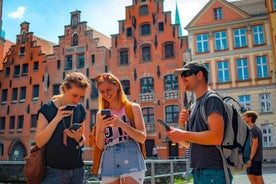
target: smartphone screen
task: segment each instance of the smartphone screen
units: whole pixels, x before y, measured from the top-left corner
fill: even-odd
[[[111,111],[108,109],[105,109],[101,110],[101,115],[106,115],[104,119],[111,117]]]
[[[171,130],[169,125],[160,119],[157,119],[157,120],[161,126],[162,125],[167,131],[170,131]]]
[[[68,105],[62,110],[72,110],[77,106],[74,105]]]

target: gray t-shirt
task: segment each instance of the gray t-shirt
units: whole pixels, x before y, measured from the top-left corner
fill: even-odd
[[[214,169],[221,169],[223,168],[223,164],[220,152],[219,151],[216,147],[217,146],[207,145],[202,145],[194,143],[192,143],[191,146],[191,168],[196,169],[201,169],[205,168]],[[194,132],[199,132],[204,131],[208,129],[207,125],[202,118],[200,111],[200,105],[202,105],[202,101],[204,97],[207,93],[203,95],[203,96],[196,100],[196,102],[195,106],[192,111],[190,119],[187,125],[187,130]],[[205,110],[207,117],[212,113],[216,112],[217,113],[223,115],[224,113],[224,109],[223,102],[217,97],[209,97],[205,104]],[[205,138],[208,139],[208,137]],[[225,116],[224,119],[225,121]]]
[[[253,159],[253,161],[262,161],[263,159],[263,147],[262,132],[261,128],[259,127],[255,124],[250,128],[250,131],[252,138],[258,138],[258,148],[255,155]]]

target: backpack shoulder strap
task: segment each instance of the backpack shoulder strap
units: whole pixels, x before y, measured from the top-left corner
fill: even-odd
[[[125,107],[125,109],[126,115],[130,121],[134,121],[134,117],[132,107],[132,103],[130,102],[126,102]]]
[[[200,106],[199,105],[200,113],[201,115],[206,124],[207,124],[207,117],[205,109],[205,106],[208,99],[212,97],[216,97],[222,100],[221,96],[216,92],[211,90],[209,90],[202,100]]]

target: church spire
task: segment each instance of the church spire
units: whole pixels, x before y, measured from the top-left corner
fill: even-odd
[[[182,28],[180,20],[179,13],[178,9],[177,2],[176,3],[175,18],[175,24],[179,24],[179,35],[181,38],[182,34]]]

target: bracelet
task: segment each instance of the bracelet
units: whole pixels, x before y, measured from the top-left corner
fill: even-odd
[[[81,142],[83,140],[83,136],[82,135],[78,142]]]

